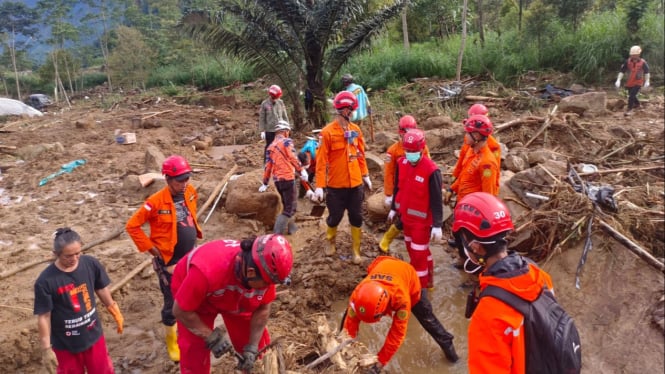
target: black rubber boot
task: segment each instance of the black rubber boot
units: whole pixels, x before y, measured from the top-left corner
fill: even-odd
[[[454,336],[447,331],[433,313],[431,304],[424,293],[423,293],[419,302],[412,307],[412,312],[422,326],[442,349],[449,362],[457,362],[459,358],[455,350],[453,343]]]

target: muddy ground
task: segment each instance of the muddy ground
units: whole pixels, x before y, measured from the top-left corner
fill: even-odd
[[[101,311],[110,352],[118,373],[177,373],[177,366],[167,359],[160,322],[161,295],[151,267],[144,267],[124,285],[116,287],[133,270],[145,264],[146,255],[139,253],[121,228],[146,197],[163,185],[162,180],[142,189],[135,176],[158,169],[145,153],[152,146],[166,155],[176,153],[186,156],[197,171],[191,181],[200,193],[200,206],[205,203],[232,166],[237,164],[236,175],[261,169],[263,145],[257,133],[257,108],[265,93],[262,84],[213,93],[195,93],[193,97],[168,98],[153,94],[130,95],[116,102],[92,92],[89,99],[76,98],[72,108],[52,108],[43,118],[3,118],[0,124],[0,201],[2,216],[0,224],[0,371],[15,373],[39,373],[40,369],[36,319],[32,314],[34,281],[50,259],[53,230],[67,225],[78,231],[89,246],[86,252],[102,260],[112,280],[116,299],[125,317],[125,333],[118,336],[108,313]],[[583,271],[582,288],[574,288],[575,271],[584,245],[585,231],[580,228],[553,256],[542,256],[541,264],[552,274],[559,299],[576,321],[582,336],[584,373],[664,372],[663,324],[663,274],[594,226],[592,237],[594,245]],[[626,169],[593,177],[595,182],[613,185],[620,212],[607,214],[603,217],[662,262],[663,255],[664,107],[662,94],[650,93],[643,109],[626,118],[620,108],[592,116],[559,117],[547,131],[529,145],[529,150],[549,149],[571,163],[590,162],[602,169]],[[354,343],[334,365],[327,361],[311,370],[304,367],[326,351],[320,336],[331,338],[334,332],[319,332],[323,326],[335,331],[340,319],[333,306],[348,297],[356,283],[363,277],[365,269],[350,263],[350,234],[342,229],[338,238],[340,257],[328,258],[323,255],[325,223],[308,215],[310,203],[301,200],[297,214],[300,230],[289,238],[296,253],[292,287],[279,289],[269,326],[273,338],[281,337],[274,350],[281,364],[278,371],[257,364],[257,372],[357,372],[367,350],[363,343]],[[401,93],[405,108],[394,108],[382,103],[381,94],[373,94],[376,142],[368,145],[369,151],[381,156],[387,140],[381,133],[394,134],[397,110],[412,109],[420,123],[439,115],[452,116],[455,127],[469,104],[431,101],[433,81],[405,86]],[[271,231],[249,214],[242,217],[225,212],[223,198],[203,227],[205,241],[224,237],[236,239]],[[501,92],[490,108],[495,125],[530,116],[545,116],[555,102]],[[463,359],[456,365],[443,364],[449,372],[465,372],[465,321],[461,313],[444,317],[455,325],[456,344]],[[497,133],[497,138],[509,147],[528,142],[540,125],[526,124]],[[368,222],[364,228],[362,249],[366,264],[378,254],[377,240],[385,225]],[[435,160],[449,169],[463,139],[431,150]],[[468,289],[461,284],[441,285],[435,307],[446,304],[446,299],[463,300]],[[453,274],[454,255],[444,245],[437,245],[439,272]],[[60,170],[61,165],[84,158],[85,164],[40,184],[40,180]],[[213,361],[213,373],[233,373],[230,357]],[[123,145],[115,142],[115,131],[136,133],[136,143]],[[388,372],[427,372],[428,368],[415,365],[388,366]],[[548,250],[569,235],[570,229],[550,234]],[[558,219],[553,212],[573,209],[562,202],[557,208],[540,215]],[[376,191],[381,191],[382,175],[377,170],[371,175]],[[401,357],[418,354],[419,346],[410,345],[400,352]],[[516,228],[537,215],[533,213],[516,218]],[[306,133],[293,134],[298,145],[303,145]],[[478,86],[473,94],[485,96],[490,89]],[[465,278],[456,275],[451,282],[463,283]],[[610,98],[621,99],[615,91],[607,91]],[[201,223],[209,213],[209,208],[200,214]]]

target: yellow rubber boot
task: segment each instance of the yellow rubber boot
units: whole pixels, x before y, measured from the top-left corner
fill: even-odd
[[[351,226],[352,246],[353,256],[353,264],[359,264],[363,261],[360,256],[360,252],[362,232],[362,228],[358,227]]]
[[[336,247],[335,242],[337,231],[337,227],[328,227],[326,233],[326,240],[328,240],[330,244],[326,253],[327,256],[333,256],[336,252]]]
[[[382,252],[387,253],[388,253],[389,249],[391,243],[394,239],[400,232],[402,230],[400,230],[393,224],[392,223],[388,230],[384,234],[379,244],[379,246]]]
[[[168,354],[170,359],[175,362],[180,362],[180,352],[179,347],[177,343],[177,325],[174,324],[173,326],[165,326],[165,340]]]

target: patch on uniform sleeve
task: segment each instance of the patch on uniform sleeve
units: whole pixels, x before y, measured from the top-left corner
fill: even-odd
[[[348,316],[351,317],[356,317],[356,313],[353,307],[349,307],[348,310]]]
[[[151,203],[147,202],[144,204],[144,208],[149,211],[151,211],[153,207]]]
[[[401,309],[397,311],[396,316],[398,320],[402,320],[402,321],[407,319],[408,317],[408,311],[404,309]]]
[[[484,178],[492,177],[493,174],[491,168],[488,167],[484,169],[482,174]]]

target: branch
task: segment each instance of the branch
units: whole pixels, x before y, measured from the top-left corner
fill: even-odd
[[[146,267],[152,263],[152,258],[148,258],[125,276],[124,278],[115,284],[112,285],[109,289],[112,295],[114,293],[118,290],[124,286],[125,284]]]
[[[328,359],[337,353],[347,345],[353,342],[357,339],[347,339],[344,341],[331,351],[330,351],[316,359],[316,360],[312,362],[305,367],[306,369],[310,369],[318,365],[324,361]]]
[[[661,272],[665,272],[665,265],[657,259],[649,252],[642,248],[612,227],[601,219],[597,217],[596,218],[603,229],[607,232],[616,240],[625,246],[634,253],[640,257],[648,263],[653,266]]]

